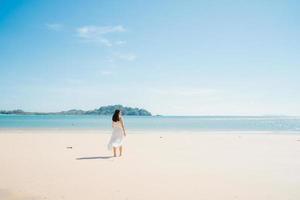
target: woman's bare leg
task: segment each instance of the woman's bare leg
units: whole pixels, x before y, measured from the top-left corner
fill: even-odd
[[[116,147],[113,147],[114,158],[115,156],[116,158]]]
[[[122,156],[122,146],[119,147],[119,152],[120,152],[119,156]]]

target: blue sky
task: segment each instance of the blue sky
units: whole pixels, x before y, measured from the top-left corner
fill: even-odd
[[[118,0],[103,1],[49,0],[38,1],[32,0],[0,0],[0,109],[21,109],[29,111],[56,111],[72,109],[93,109],[102,105],[121,104],[146,108],[155,114],[186,115],[300,115],[300,2],[295,0],[244,1],[240,0],[208,1],[155,0],[151,1],[130,0],[126,1]]]

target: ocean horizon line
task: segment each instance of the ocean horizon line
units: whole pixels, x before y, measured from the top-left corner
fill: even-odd
[[[200,115],[202,114],[196,115],[189,114],[185,115],[181,115],[163,114],[154,114],[145,116],[141,115],[126,115],[126,114],[123,116],[130,117],[300,117],[300,115],[271,115],[265,114],[267,115],[261,114],[253,115],[233,114],[206,114]],[[27,116],[34,115],[56,115],[65,116],[63,115],[72,116],[82,116],[86,115],[103,116],[109,116],[112,114],[70,114],[60,113],[65,111],[51,112],[42,112],[26,111],[26,113],[0,113],[0,115],[29,115]]]

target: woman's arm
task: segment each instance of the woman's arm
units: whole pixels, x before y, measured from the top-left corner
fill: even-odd
[[[123,119],[121,117],[120,119],[121,124],[123,131],[125,137],[126,135],[125,128]]]

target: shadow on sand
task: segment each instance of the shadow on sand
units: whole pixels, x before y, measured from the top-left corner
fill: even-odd
[[[112,156],[95,156],[93,157],[84,157],[76,158],[76,160],[82,160],[97,159],[109,159],[114,157]]]

